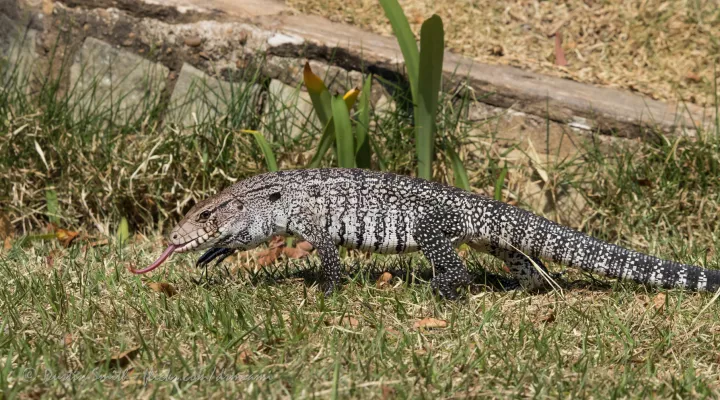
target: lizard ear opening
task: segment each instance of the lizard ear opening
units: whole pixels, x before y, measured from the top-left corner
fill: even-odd
[[[274,193],[269,196],[269,200],[272,202],[274,202],[280,199],[281,197],[281,193],[279,192],[275,192],[277,193]]]

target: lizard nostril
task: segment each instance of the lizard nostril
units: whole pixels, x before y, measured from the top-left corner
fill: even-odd
[[[173,240],[177,240],[178,239],[178,235],[177,233],[173,233],[171,236],[172,241]]]

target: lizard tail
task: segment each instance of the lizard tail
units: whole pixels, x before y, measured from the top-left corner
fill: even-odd
[[[605,242],[523,210],[512,207],[515,218],[508,218],[508,225],[512,226],[510,235],[512,247],[515,247],[530,255],[551,260],[558,263],[611,277],[632,280],[636,282],[662,287],[714,292],[720,288],[720,270],[712,270],[661,259]],[[527,221],[526,229],[517,229],[517,221]]]

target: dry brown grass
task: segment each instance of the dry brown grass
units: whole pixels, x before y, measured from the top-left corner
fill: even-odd
[[[487,63],[509,65],[583,82],[627,89],[658,99],[689,102],[705,106],[714,105],[714,66],[720,59],[720,2],[716,0],[681,0],[667,1],[657,0],[596,2],[577,0],[559,1],[517,0],[502,2],[487,0],[400,0],[414,32],[418,33],[423,20],[436,12],[444,19],[446,31],[446,46],[451,50]],[[287,4],[302,12],[324,16],[336,21],[349,23],[386,35],[391,35],[391,28],[377,0],[287,0]],[[554,65],[554,32],[561,32],[568,65],[564,67]]]

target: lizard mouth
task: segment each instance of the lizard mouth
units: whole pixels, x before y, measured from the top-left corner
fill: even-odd
[[[211,235],[206,233],[204,235],[194,239],[181,245],[171,244],[166,249],[152,264],[145,268],[141,269],[134,269],[131,265],[129,269],[132,273],[139,274],[143,274],[151,271],[157,268],[161,265],[174,253],[181,253],[191,251],[209,240],[209,239],[218,237],[221,233],[218,230]]]
[[[215,231],[214,233],[210,234],[207,233],[181,245],[176,245],[175,252],[180,253],[191,251],[195,250],[195,249],[211,239],[215,239],[220,235],[220,231]]]

